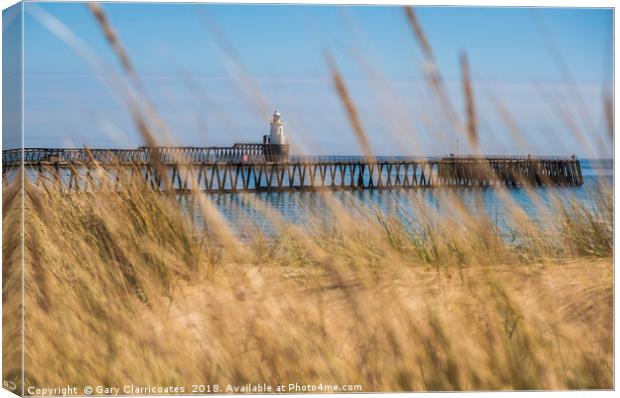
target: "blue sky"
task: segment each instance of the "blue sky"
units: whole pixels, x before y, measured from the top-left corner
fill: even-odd
[[[343,108],[333,88],[324,56],[325,52],[333,54],[357,106],[376,154],[454,153],[458,134],[448,122],[425,78],[424,61],[401,7],[280,6],[169,4],[104,4],[105,10],[163,120],[179,145],[226,145],[242,141],[257,141],[267,132],[270,115],[276,106],[280,109],[296,151],[314,154],[352,154],[361,153]],[[613,11],[605,9],[553,9],[436,7],[417,9],[417,15],[430,42],[456,111],[463,114],[458,55],[463,50],[469,57],[480,124],[481,149],[487,153],[527,152],[611,156],[602,109],[602,91],[612,87]],[[124,74],[87,7],[78,3],[25,3],[25,88],[25,146],[51,146],[134,147],[141,144],[115,80],[123,79]],[[46,21],[57,20],[79,38],[79,42],[95,55],[99,69],[71,44],[41,23],[43,15]],[[513,134],[498,114],[496,97],[516,122],[520,134]]]

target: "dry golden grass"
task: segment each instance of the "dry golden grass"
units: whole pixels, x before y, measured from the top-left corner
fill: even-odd
[[[496,236],[494,229],[472,216],[458,221],[448,217],[421,219],[413,230],[382,214],[352,222],[343,214],[334,224],[314,223],[314,227],[292,225],[281,221],[275,238],[258,235],[252,242],[236,243],[196,229],[173,198],[135,186],[125,192],[65,194],[30,185],[26,186],[25,218],[25,348],[26,386],[79,385],[186,385],[210,383],[241,385],[247,383],[359,384],[367,391],[608,388],[612,388],[612,284],[610,194],[600,197],[598,212],[589,211],[576,203],[560,212],[555,235],[531,225],[528,230],[514,228],[522,239],[511,243]],[[20,270],[14,258],[4,257],[4,308],[18,307]],[[18,236],[9,234],[18,223],[18,195],[5,194],[4,215],[5,256],[18,244]],[[5,312],[5,342],[18,340],[19,330],[8,328],[16,318]],[[16,352],[14,347],[4,345],[4,355]],[[15,369],[5,368],[5,376],[15,376]]]
[[[326,60],[332,76],[332,81],[338,95],[345,108],[349,121],[355,134],[357,140],[361,147],[364,156],[371,158],[373,155],[368,137],[364,129],[354,102],[352,100],[343,78],[330,54],[326,53]]]

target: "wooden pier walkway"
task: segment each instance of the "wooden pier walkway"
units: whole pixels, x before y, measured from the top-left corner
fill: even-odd
[[[3,182],[9,181],[23,164],[27,176],[37,183],[45,181],[62,189],[79,191],[95,189],[102,184],[101,178],[96,179],[95,168],[103,169],[111,179],[122,186],[120,175],[138,176],[153,189],[161,191],[171,190],[182,191],[198,190],[211,193],[286,191],[348,190],[417,188],[445,187],[450,188],[546,186],[579,186],[583,184],[580,161],[574,157],[490,156],[401,157],[375,157],[293,156],[276,160],[265,157],[260,148],[239,148],[233,151],[229,148],[205,147],[166,147],[127,149],[68,149],[30,148],[3,151]]]

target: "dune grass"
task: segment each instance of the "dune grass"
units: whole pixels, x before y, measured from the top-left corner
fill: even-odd
[[[191,392],[192,384],[242,385],[246,383],[359,385],[369,391],[612,388],[612,330],[611,193],[601,194],[594,210],[574,202],[557,211],[558,228],[516,228],[519,241],[501,237],[479,219],[418,218],[414,226],[377,211],[365,219],[342,211],[336,221],[295,225],[279,219],[275,237],[256,233],[250,242],[231,241],[205,230],[200,230],[182,210],[176,197],[153,192],[137,184],[127,191],[68,194],[28,184],[25,188],[25,348],[26,387],[62,384],[122,386],[127,384],[160,386],[179,385]],[[4,260],[4,308],[19,306],[19,262]],[[4,231],[6,249],[18,238],[9,234],[20,214],[9,210],[20,196],[5,194]],[[5,341],[16,341],[18,330],[5,327]],[[12,325],[10,314],[4,313],[5,325]],[[13,350],[5,344],[5,354]]]

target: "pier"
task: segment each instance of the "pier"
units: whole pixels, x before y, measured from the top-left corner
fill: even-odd
[[[123,183],[137,179],[156,191],[197,191],[212,193],[391,189],[424,188],[463,188],[569,186],[579,186],[583,184],[580,162],[575,157],[541,156],[459,156],[451,155],[434,157],[416,156],[383,156],[371,157],[349,156],[291,156],[280,113],[275,110],[268,135],[263,135],[261,143],[236,143],[229,147],[184,147],[144,146],[133,149],[41,148],[8,149],[2,152],[3,184],[7,183],[18,174],[18,170],[23,167],[26,176],[35,183],[71,191],[84,191],[98,189],[112,181],[116,189],[123,189]]]
[[[35,183],[45,183],[65,190],[80,191],[96,189],[104,183],[94,170],[103,170],[108,176],[107,181],[115,181],[122,190],[121,176],[139,177],[151,188],[158,191],[199,191],[210,193],[391,189],[428,188],[464,188],[570,186],[579,186],[583,184],[580,161],[574,157],[544,156],[472,156],[414,157],[302,156],[272,157],[269,146],[262,147],[248,146],[243,149],[201,147],[142,147],[135,149],[74,149],[30,148],[3,151],[3,181],[9,181],[23,165],[27,177]]]

